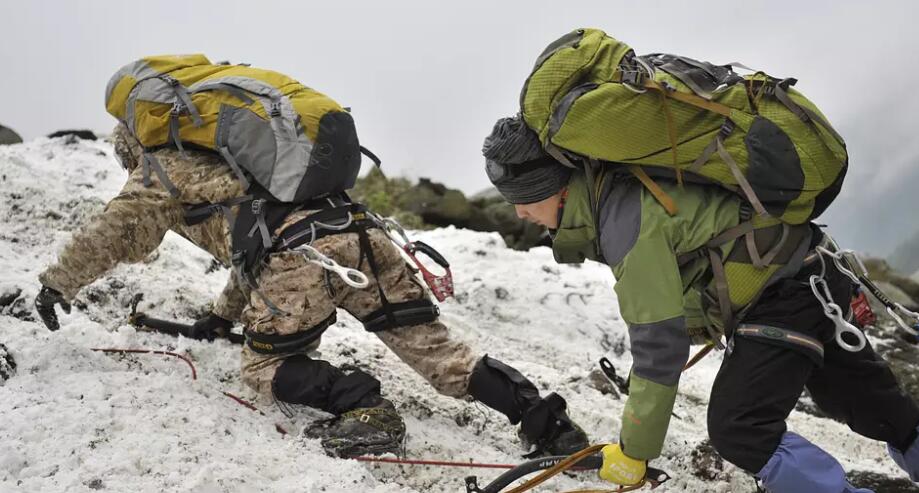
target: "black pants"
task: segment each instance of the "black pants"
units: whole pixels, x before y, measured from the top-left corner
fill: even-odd
[[[834,342],[835,326],[824,314],[807,281],[810,275],[819,272],[819,260],[791,279],[783,280],[770,287],[743,319],[743,323],[757,324],[796,331],[824,342],[823,361],[805,348],[798,349],[761,339],[736,335],[732,350],[725,358],[713,385],[708,414],[709,435],[716,450],[727,460],[751,473],[759,472],[773,454],[786,430],[785,420],[793,409],[804,388],[808,389],[818,407],[862,436],[890,443],[903,450],[915,440],[919,411],[913,400],[902,392],[888,366],[869,345],[857,353],[846,351]],[[851,283],[828,262],[826,279],[837,303],[846,308],[853,292]]]

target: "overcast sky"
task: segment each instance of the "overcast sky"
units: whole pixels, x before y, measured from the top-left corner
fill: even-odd
[[[842,198],[825,218],[840,239],[856,247],[884,255],[919,226],[915,211],[919,200],[919,98],[917,94],[919,43],[919,1],[700,1],[687,2],[629,1],[379,1],[369,2],[257,1],[74,1],[0,0],[1,121],[30,139],[63,128],[87,128],[108,132],[115,122],[104,110],[104,88],[111,75],[128,61],[151,54],[202,52],[213,61],[232,60],[283,72],[353,108],[362,143],[382,157],[386,172],[414,177],[427,176],[470,193],[488,187],[480,153],[481,142],[496,118],[516,113],[520,88],[536,57],[550,41],[577,27],[598,27],[631,45],[638,53],[671,52],[720,63],[739,61],[777,76],[799,78],[797,87],[817,103],[847,140],[852,168]],[[882,194],[898,201],[896,206],[877,200]]]

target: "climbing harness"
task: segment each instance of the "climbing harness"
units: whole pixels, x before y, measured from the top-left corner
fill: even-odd
[[[366,276],[335,265],[326,257],[312,247],[315,241],[327,235],[354,232],[360,234],[370,228],[378,228],[412,261],[410,265],[416,273],[420,273],[424,282],[430,289],[437,300],[441,302],[454,294],[454,286],[449,262],[435,249],[422,241],[411,241],[402,226],[393,218],[384,218],[368,210],[365,206],[353,203],[337,206],[332,202],[332,207],[317,212],[285,228],[276,240],[272,252],[287,250],[301,251],[309,260],[336,274],[352,287],[361,288],[368,287],[363,282]],[[445,271],[442,275],[435,275],[418,259],[418,254],[424,254]]]
[[[446,298],[454,296],[454,286],[450,264],[439,252],[429,245],[419,240],[411,241],[401,225],[394,218],[383,218],[378,215],[370,213],[370,215],[392,242],[404,252],[415,265],[415,270],[421,273],[423,279],[439,302],[443,302]],[[417,257],[418,253],[424,254],[444,270],[444,274],[438,276],[432,273]]]
[[[858,352],[867,344],[863,333],[846,319],[842,308],[833,300],[826,282],[823,278],[826,270],[825,258],[831,258],[837,269],[859,287],[863,288],[869,292],[885,306],[887,312],[897,323],[902,328],[913,334],[919,333],[919,313],[909,310],[902,305],[891,300],[869,277],[868,270],[856,253],[850,249],[840,249],[837,243],[827,234],[824,243],[815,248],[821,263],[821,273],[810,277],[809,281],[815,296],[823,307],[825,314],[836,324],[836,342],[847,351]],[[858,343],[853,345],[844,341],[842,336],[847,333],[851,334],[857,339]],[[907,323],[905,318],[914,320],[914,326]]]
[[[291,250],[300,253],[310,262],[318,265],[324,269],[337,275],[347,284],[352,287],[359,289],[366,288],[369,284],[369,280],[365,274],[356,269],[341,266],[336,262],[323,254],[317,249],[308,244],[303,244]]]

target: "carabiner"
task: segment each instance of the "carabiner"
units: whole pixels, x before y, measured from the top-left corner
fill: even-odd
[[[846,320],[845,321],[844,312],[840,306],[834,302],[828,285],[822,277],[815,275],[809,277],[809,282],[815,297],[822,306],[825,316],[833,322],[835,327],[835,339],[838,345],[849,352],[859,352],[866,346],[867,341],[862,331]],[[850,344],[844,340],[843,335],[848,333],[857,339],[857,344]]]
[[[297,251],[304,255],[307,260],[318,265],[324,269],[336,274],[348,285],[355,288],[360,289],[366,288],[369,284],[369,279],[365,274],[358,270],[352,268],[344,267],[340,265],[330,258],[326,256],[310,245],[304,244],[293,249],[293,251]]]

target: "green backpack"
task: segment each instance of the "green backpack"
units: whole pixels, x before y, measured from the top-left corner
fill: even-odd
[[[778,79],[758,71],[744,77],[734,72],[731,65],[715,65],[676,55],[660,54],[637,56],[629,46],[595,29],[579,29],[550,44],[537,60],[520,96],[521,114],[528,126],[536,132],[547,151],[563,163],[573,166],[572,160],[586,161],[591,169],[608,162],[628,170],[643,182],[671,214],[677,213],[675,205],[654,182],[652,176],[716,184],[743,195],[760,216],[793,225],[804,223],[820,215],[839,192],[847,169],[847,154],[844,142],[812,102],[792,88],[796,79]]]

